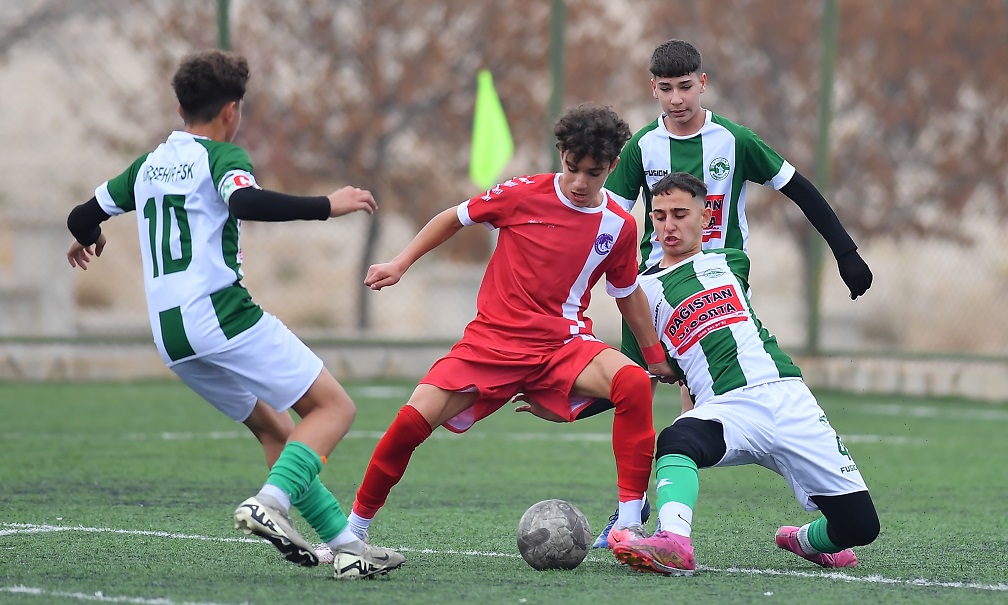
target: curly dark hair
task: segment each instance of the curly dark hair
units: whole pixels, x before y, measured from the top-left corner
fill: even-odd
[[[557,140],[556,146],[560,151],[569,153],[575,164],[587,156],[600,163],[609,165],[618,157],[623,146],[632,137],[629,127],[610,106],[603,107],[587,102],[568,110],[557,122],[554,128],[554,134]]]
[[[688,42],[676,39],[672,39],[658,46],[653,53],[650,64],[650,73],[656,78],[677,78],[694,73],[700,73],[701,63],[701,55],[697,48]]]
[[[172,79],[172,86],[182,109],[183,119],[188,124],[201,124],[213,120],[225,104],[243,99],[250,74],[248,63],[245,57],[232,53],[214,49],[191,54],[182,59]]]

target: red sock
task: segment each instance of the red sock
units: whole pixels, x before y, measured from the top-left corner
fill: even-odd
[[[619,501],[624,502],[641,498],[648,486],[653,462],[655,443],[655,431],[653,426],[651,384],[647,373],[640,367],[628,364],[616,372],[611,383],[610,397],[615,406],[612,436],[612,442],[616,463]]]
[[[427,421],[416,409],[409,405],[404,405],[389,428],[376,446],[353,504],[353,513],[370,520],[384,504],[391,489],[402,478],[414,449],[431,435],[432,429]]]

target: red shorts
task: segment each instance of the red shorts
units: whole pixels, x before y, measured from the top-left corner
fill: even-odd
[[[456,344],[447,355],[438,360],[420,382],[449,391],[480,393],[473,405],[444,424],[445,428],[457,433],[465,432],[476,422],[488,416],[502,407],[518,393],[524,393],[561,417],[573,421],[577,412],[592,400],[585,398],[571,399],[570,392],[576,379],[598,354],[613,347],[596,339],[575,338],[558,349],[544,354],[504,352],[489,348],[481,343],[464,339]]]

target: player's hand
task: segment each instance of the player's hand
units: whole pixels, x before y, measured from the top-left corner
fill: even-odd
[[[92,256],[98,256],[100,257],[107,241],[105,235],[101,233],[94,245],[85,247],[75,240],[71,244],[66,256],[71,267],[79,267],[83,270],[87,270],[87,266],[90,261]]]
[[[560,423],[567,422],[567,419],[562,417],[541,405],[535,400],[522,392],[512,399],[512,403],[520,402],[524,402],[524,405],[520,405],[514,409],[515,412],[526,412],[548,421]]]
[[[377,204],[371,192],[366,190],[350,186],[345,186],[331,193],[327,196],[330,204],[330,218],[338,217],[357,211],[364,211],[372,215],[377,208]]]
[[[379,290],[386,286],[391,286],[399,282],[405,270],[401,268],[394,262],[388,262],[370,266],[364,281],[364,284],[373,290]]]
[[[871,271],[867,264],[855,249],[848,252],[840,256],[837,260],[840,276],[850,291],[850,298],[853,300],[865,293],[872,283],[873,276]]]
[[[661,363],[649,364],[647,368],[649,373],[657,378],[661,382],[669,384],[681,382],[680,376],[675,371],[667,360],[663,360]]]

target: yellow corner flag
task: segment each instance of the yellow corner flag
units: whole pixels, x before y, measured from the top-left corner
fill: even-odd
[[[470,171],[470,178],[479,188],[488,189],[496,184],[501,172],[514,154],[514,146],[508,123],[502,106],[495,90],[491,73],[484,68],[478,74],[478,84],[474,115]]]

